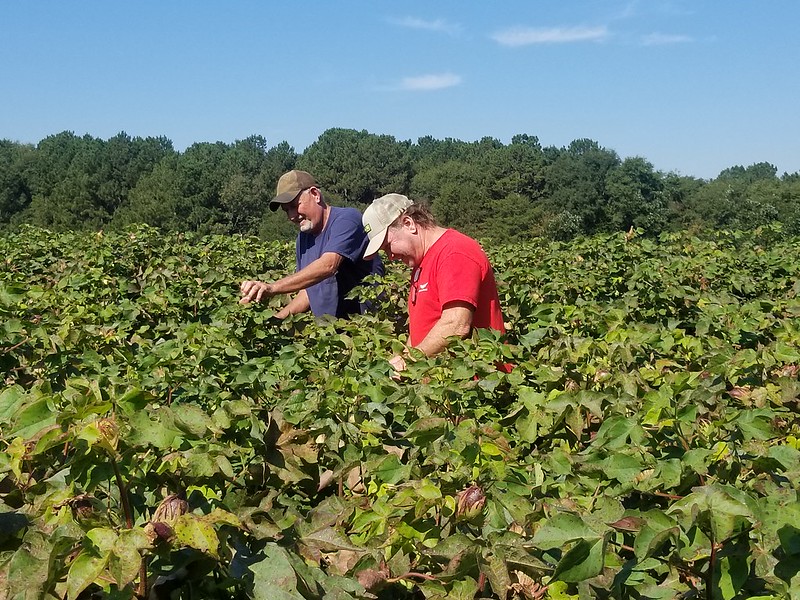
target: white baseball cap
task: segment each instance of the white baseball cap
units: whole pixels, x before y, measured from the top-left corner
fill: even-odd
[[[368,245],[365,251],[364,258],[369,259],[379,251],[386,238],[388,227],[407,209],[413,205],[413,201],[401,194],[391,193],[374,200],[363,213],[362,222],[369,241]]]

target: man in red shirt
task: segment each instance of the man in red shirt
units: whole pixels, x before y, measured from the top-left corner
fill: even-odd
[[[442,351],[452,336],[464,338],[470,334],[473,328],[491,328],[503,332],[504,326],[494,274],[486,255],[477,241],[457,231],[438,226],[428,209],[399,194],[388,194],[377,199],[365,210],[362,221],[369,240],[365,253],[367,259],[383,249],[391,260],[400,260],[412,268],[408,302],[409,318],[409,344],[429,357]],[[398,354],[389,361],[397,371],[405,370],[405,359]]]

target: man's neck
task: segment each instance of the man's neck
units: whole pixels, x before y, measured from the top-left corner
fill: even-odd
[[[421,232],[421,239],[423,247],[423,256],[427,253],[432,246],[438,241],[447,230],[445,227],[436,226],[429,229],[423,229]]]
[[[323,217],[321,226],[318,231],[312,232],[314,236],[320,235],[324,230],[327,225],[329,219],[330,213],[330,209],[331,209],[330,205],[325,204],[323,210]]]

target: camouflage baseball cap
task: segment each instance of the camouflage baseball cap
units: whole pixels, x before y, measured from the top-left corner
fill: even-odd
[[[317,187],[315,180],[308,172],[299,170],[291,170],[281,176],[278,182],[276,190],[276,195],[270,202],[269,206],[272,211],[276,211],[281,204],[285,204],[291,202],[304,190],[313,187]]]

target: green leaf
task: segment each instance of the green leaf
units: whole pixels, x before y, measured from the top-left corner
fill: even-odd
[[[511,582],[509,571],[503,556],[494,553],[490,553],[482,559],[481,571],[485,573],[488,580],[493,591],[498,597],[502,598],[506,597],[507,592],[510,588]]]
[[[654,510],[643,513],[644,524],[636,537],[634,544],[634,551],[637,558],[640,561],[655,554],[660,547],[667,539],[676,538],[680,535],[680,529],[675,521],[661,511]]]
[[[434,500],[442,497],[442,493],[440,488],[436,484],[426,478],[414,486],[415,491],[422,498],[429,500]]]
[[[56,423],[56,414],[51,410],[47,398],[41,398],[19,411],[12,420],[13,425],[11,429],[8,433],[8,437],[13,437],[17,436],[27,440],[31,438],[41,430]]]
[[[13,554],[8,566],[8,588],[10,593],[17,594],[12,598],[22,598],[26,600],[38,600],[44,596],[44,586],[48,579],[50,562],[46,556],[36,556],[36,552],[23,545]]]
[[[427,417],[418,420],[411,424],[406,432],[405,437],[411,440],[418,446],[423,447],[442,437],[449,428],[450,424],[446,419],[439,417]]]
[[[452,586],[447,596],[447,600],[474,600],[475,597],[478,591],[478,585],[476,580],[471,577],[467,576],[462,579],[453,580]]]
[[[542,413],[541,409],[522,409],[520,414],[514,422],[514,425],[522,441],[530,443],[535,443],[539,437],[539,425],[542,420]]]
[[[22,407],[26,400],[26,395],[24,389],[18,385],[12,385],[4,389],[0,394],[0,423],[10,423],[13,415]]]
[[[511,517],[513,521],[519,524],[525,524],[534,512],[534,507],[529,500],[512,491],[503,491],[496,489],[492,495],[493,500],[505,509]]]
[[[249,566],[254,575],[253,586],[253,600],[306,600],[297,590],[298,577],[289,559],[287,551],[273,544],[267,544],[263,551],[264,559]]]
[[[600,467],[609,479],[616,480],[622,483],[633,481],[636,476],[642,471],[642,464],[633,456],[620,453],[615,453],[600,463]]]
[[[135,580],[138,576],[142,561],[141,552],[150,545],[146,535],[143,530],[138,528],[130,530],[123,530],[115,541],[112,554],[109,563],[109,570],[120,588]]]
[[[553,579],[559,579],[566,582],[580,582],[595,576],[601,573],[604,565],[604,556],[606,541],[604,537],[599,539],[589,539],[581,540],[566,553],[559,562],[553,574]]]
[[[716,575],[717,581],[715,582],[723,600],[733,600],[741,590],[748,577],[749,571],[749,562],[747,557],[739,555],[722,556],[718,561]]]
[[[475,541],[464,534],[460,533],[456,533],[445,537],[433,548],[424,550],[425,555],[433,557],[439,560],[450,561],[456,556],[472,548],[476,545]]]
[[[373,468],[368,468],[367,471],[378,481],[390,484],[396,484],[401,481],[408,479],[411,471],[411,466],[402,464],[399,458],[394,454],[390,454],[380,459],[379,463]]]
[[[172,412],[174,416],[176,426],[183,431],[192,435],[197,438],[201,438],[205,435],[206,431],[213,428],[213,422],[210,416],[203,409],[196,405],[190,404],[182,404],[172,407]]]
[[[324,552],[332,552],[340,550],[358,551],[360,552],[364,550],[352,544],[349,539],[343,532],[336,528],[332,527],[327,527],[320,530],[310,532],[302,536],[301,540],[303,544],[320,550]]]
[[[595,438],[592,442],[592,447],[603,448],[607,450],[618,450],[624,448],[630,444],[635,445],[640,444],[645,438],[646,434],[640,425],[633,419],[629,417],[619,415],[615,415],[604,420]]]
[[[149,394],[138,388],[127,390],[122,396],[116,398],[115,404],[121,409],[123,413],[130,417],[139,411],[143,411],[152,398]]]
[[[89,585],[97,581],[100,575],[105,569],[111,554],[109,550],[98,555],[93,551],[83,549],[78,555],[71,564],[67,577],[66,587],[68,600],[73,600],[77,599],[81,592],[86,589]]]
[[[218,472],[219,468],[215,457],[211,456],[208,452],[198,448],[188,453],[187,460],[187,467],[192,476],[197,478],[212,477]]]
[[[564,513],[558,514],[548,520],[535,531],[532,541],[533,545],[544,550],[555,548],[562,548],[572,541],[584,539],[597,539],[598,535],[576,515]]]
[[[169,426],[169,419],[160,418],[156,419],[151,419],[147,411],[141,411],[131,418],[129,423],[131,427],[131,431],[128,438],[129,443],[135,446],[146,446],[151,445],[161,450],[172,449],[176,448],[180,444],[181,438],[181,432]],[[166,416],[166,412],[160,411],[156,413],[161,417]]]
[[[112,528],[99,527],[90,530],[86,535],[100,554],[107,552],[115,546],[118,537],[116,532]]]
[[[769,411],[741,411],[735,421],[736,425],[742,433],[745,440],[755,439],[756,440],[768,440],[775,437],[776,433],[772,425],[772,418],[775,416]]]
[[[800,362],[800,352],[796,347],[792,347],[781,342],[776,342],[774,348],[772,349],[772,353],[776,360],[788,364],[796,364]]]
[[[503,456],[503,453],[497,445],[490,442],[483,442],[480,446],[481,452],[485,455],[494,457],[498,457]]]
[[[668,514],[676,513],[682,516],[682,525],[685,531],[693,525],[698,525],[702,530],[707,521],[710,525],[710,529],[715,542],[721,542],[730,537],[733,532],[746,525],[755,521],[754,516],[741,492],[728,486],[710,485],[697,488],[689,495],[672,505],[668,510]],[[705,532],[710,533],[706,527]]]

